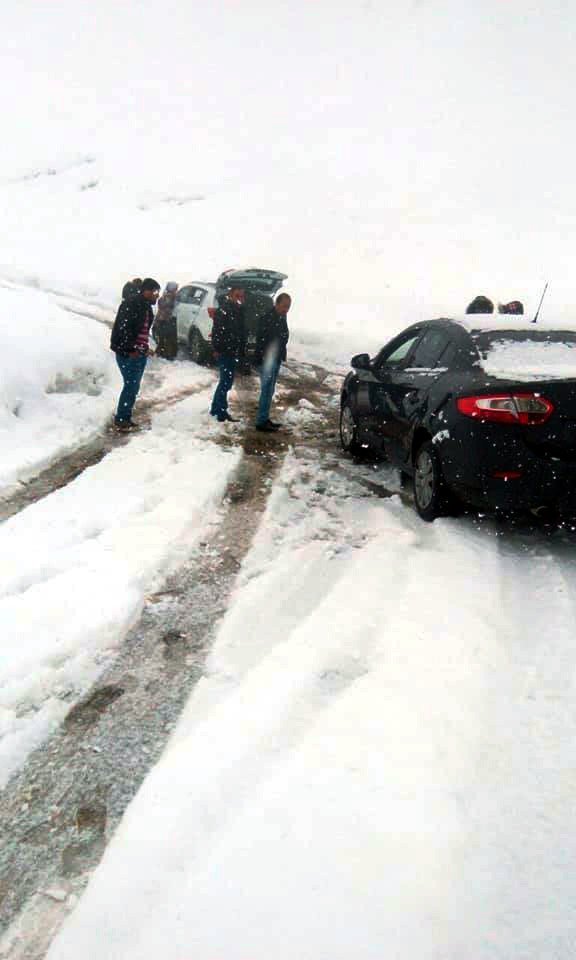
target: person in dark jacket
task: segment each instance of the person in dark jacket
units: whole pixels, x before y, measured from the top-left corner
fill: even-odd
[[[166,359],[173,360],[177,355],[178,348],[177,339],[176,320],[174,315],[178,284],[174,282],[168,282],[163,293],[158,302],[157,312],[152,332],[157,344],[157,355]]]
[[[132,429],[135,425],[132,421],[132,412],[138,393],[149,353],[149,335],[154,316],[151,308],[157,301],[161,286],[152,278],[146,278],[142,283],[140,292],[121,302],[112,330],[110,347],[116,354],[116,360],[124,381],[124,386],[120,396],[115,419],[116,427],[122,431]]]
[[[492,314],[494,311],[494,304],[490,299],[482,295],[478,295],[474,299],[468,306],[466,310],[466,314]]]
[[[135,278],[132,280],[127,282],[124,286],[122,292],[122,299],[124,300],[132,296],[136,295],[140,291],[142,283],[142,278]]]
[[[210,412],[220,422],[237,422],[228,412],[227,395],[233,384],[235,373],[240,362],[244,360],[246,336],[244,312],[245,292],[240,288],[232,288],[220,301],[214,315],[212,334],[212,346],[220,372],[219,382],[213,397]]]
[[[524,307],[521,301],[515,300],[505,304],[499,304],[498,310],[500,314],[515,315],[524,315]]]
[[[280,293],[276,300],[274,307],[259,319],[255,356],[255,364],[259,366],[261,389],[257,416],[256,427],[259,431],[270,432],[280,429],[280,425],[270,420],[270,409],[281,364],[286,361],[289,336],[287,317],[292,301],[288,293]]]

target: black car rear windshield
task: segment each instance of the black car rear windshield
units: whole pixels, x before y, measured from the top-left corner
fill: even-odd
[[[486,331],[471,331],[471,335],[482,357],[484,357],[492,350],[495,345],[503,343],[565,344],[576,347],[576,331],[568,330],[552,330],[538,329],[535,325],[534,330],[503,329]]]
[[[576,331],[555,329],[533,329],[511,329],[472,331],[471,335],[480,355],[480,366],[489,374],[499,378],[519,379],[576,378]]]

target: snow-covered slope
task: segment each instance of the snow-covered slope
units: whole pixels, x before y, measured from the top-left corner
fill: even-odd
[[[436,6],[419,2],[361,3],[357,8],[340,2],[236,3],[224,0],[200,7],[146,0],[137,7],[103,0],[94,8],[65,0],[53,7],[26,0],[11,8],[0,45],[10,89],[17,93],[14,109],[4,111],[0,183],[0,273],[114,302],[126,278],[149,273],[165,280],[211,279],[226,267],[256,263],[286,271],[294,298],[292,325],[308,332],[350,333],[361,347],[368,335],[382,340],[408,321],[457,312],[479,291],[498,299],[523,298],[528,309],[536,306],[546,270],[553,274],[544,314],[573,316],[570,210],[572,167],[568,151],[551,146],[566,139],[563,118],[572,114],[569,36],[555,8],[527,11],[518,0],[465,10],[454,0]]]
[[[0,339],[2,346],[0,357],[0,490],[40,469],[61,453],[86,440],[102,427],[112,411],[115,383],[118,379],[109,346],[109,333],[106,328],[87,318],[64,311],[48,296],[38,291],[0,286]]]

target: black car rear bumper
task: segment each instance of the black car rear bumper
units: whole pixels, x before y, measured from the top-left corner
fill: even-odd
[[[442,463],[444,476],[450,488],[461,498],[481,508],[511,512],[528,510],[544,507],[550,508],[565,516],[576,516],[576,462],[537,454],[534,444],[526,443],[526,436],[532,439],[535,435],[525,433],[526,428],[504,428],[500,425],[465,422],[463,417],[438,441],[438,450]]]

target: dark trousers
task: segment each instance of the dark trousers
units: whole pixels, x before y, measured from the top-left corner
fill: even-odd
[[[223,356],[221,355],[217,361],[220,373],[219,381],[213,397],[210,412],[212,416],[216,416],[220,420],[225,418],[228,412],[228,406],[227,395],[233,384],[238,361],[233,357]]]
[[[176,322],[176,317],[168,317],[170,318],[159,320],[157,317],[153,330],[153,334],[157,344],[157,356],[171,360],[176,358],[178,350]]]
[[[115,419],[117,423],[126,423],[130,422],[134,405],[139,391],[142,378],[147,362],[147,357],[143,355],[134,358],[116,353],[117,363],[123,378],[124,386],[120,396]]]

